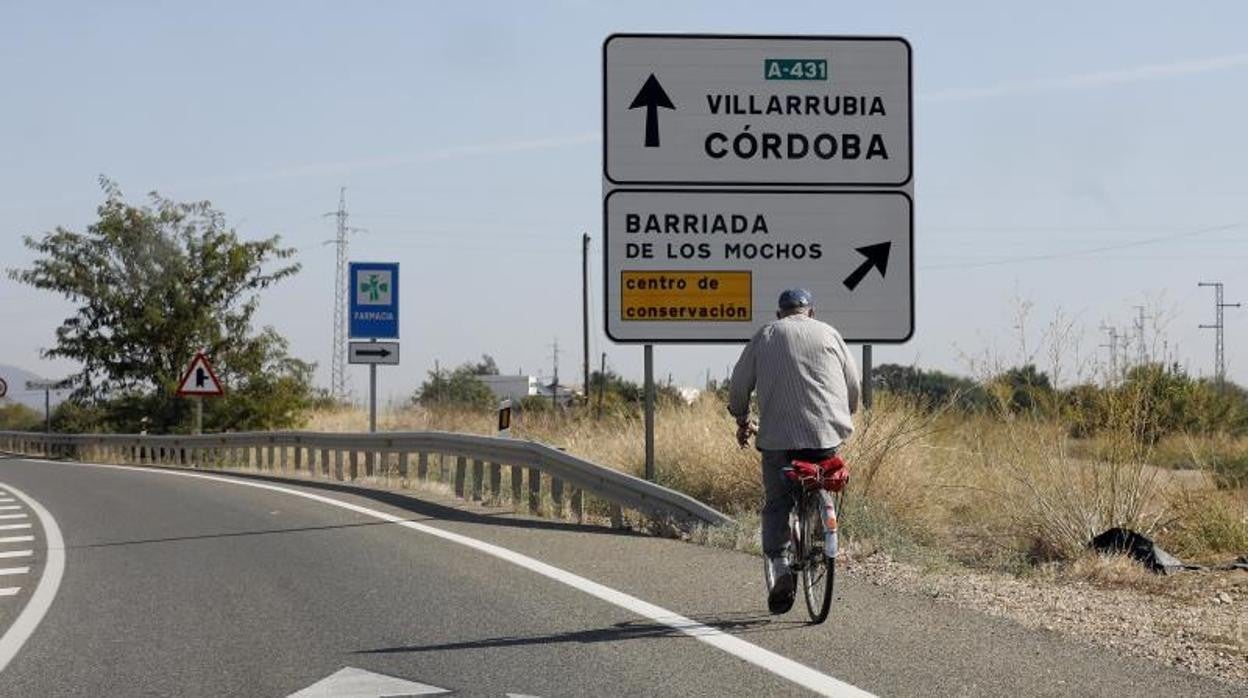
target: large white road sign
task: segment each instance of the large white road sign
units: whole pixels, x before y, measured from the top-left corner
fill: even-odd
[[[785,185],[906,187],[912,177],[912,123],[911,50],[905,39],[890,37],[799,37],[619,34],[608,37],[603,46],[604,176],[609,185]]]
[[[913,219],[911,198],[903,191],[818,192],[808,191],[615,189],[606,195],[604,205],[606,304],[606,329],[612,340],[627,342],[737,342],[748,340],[761,325],[774,318],[778,296],[786,288],[803,286],[814,293],[816,314],[836,327],[848,342],[905,342],[913,332]]]

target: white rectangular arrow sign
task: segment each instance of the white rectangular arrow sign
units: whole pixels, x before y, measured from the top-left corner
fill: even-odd
[[[900,37],[739,36],[619,34],[608,37],[603,46],[604,176],[609,185],[793,185],[907,187],[912,177],[912,124],[911,49]]]
[[[908,341],[914,325],[913,245],[912,202],[902,191],[836,192],[730,190],[661,190],[617,189],[607,195],[604,204],[606,302],[606,331],[613,340],[623,342],[738,342],[748,340],[761,325],[773,319],[781,291],[798,286],[812,291],[816,316],[832,324],[850,342],[891,343]]]
[[[399,342],[350,342],[348,360],[350,364],[374,364],[399,365]]]

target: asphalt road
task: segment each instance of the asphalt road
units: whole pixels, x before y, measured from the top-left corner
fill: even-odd
[[[1240,695],[1235,688],[1141,660],[1125,658],[928,599],[850,582],[842,585],[828,623],[808,627],[800,606],[783,618],[766,615],[759,561],[750,556],[672,541],[516,517],[449,500],[326,484],[322,486],[256,477],[223,476],[226,481],[186,477],[167,472],[0,459],[0,488],[17,488],[49,510],[65,539],[65,574],[47,614],[0,677],[2,696],[288,696],[349,667],[475,696],[656,695],[810,695],[789,677],[553,578],[453,540],[320,501],[238,483],[268,483],[356,505],[506,548],[705,624],[864,690],[881,695]],[[4,633],[38,581],[46,544],[36,523],[30,567],[15,596],[0,597],[0,634]]]

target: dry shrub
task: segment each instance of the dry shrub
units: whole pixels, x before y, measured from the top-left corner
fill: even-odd
[[[1180,488],[1172,493],[1170,499],[1173,515],[1158,531],[1158,540],[1170,552],[1190,560],[1207,563],[1224,562],[1226,558],[1248,553],[1248,491]]]

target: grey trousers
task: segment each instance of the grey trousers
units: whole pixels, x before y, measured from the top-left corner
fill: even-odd
[[[789,534],[789,515],[794,507],[792,493],[797,486],[782,474],[781,469],[789,463],[785,451],[763,450],[761,464],[765,500],[761,512],[762,544],[764,554],[771,558],[789,552],[790,545]]]

